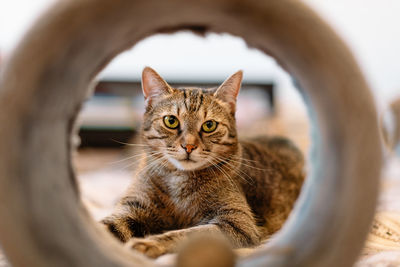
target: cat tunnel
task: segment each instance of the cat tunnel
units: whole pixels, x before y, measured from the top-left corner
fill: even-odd
[[[96,74],[119,53],[129,48],[142,39],[156,33],[189,30],[200,32],[224,32],[244,38],[248,45],[273,56],[297,80],[308,108],[313,127],[308,177],[296,206],[284,226],[261,251],[237,261],[236,266],[352,266],[361,250],[374,214],[382,159],[376,111],[367,83],[348,48],[318,16],[298,0],[249,0],[245,1],[219,0],[144,0],[73,0],[59,1],[46,12],[26,34],[1,72],[0,83],[0,242],[11,264],[17,266],[155,266],[154,262],[135,252],[129,250],[116,241],[91,218],[81,201],[71,160],[71,135],[76,115],[87,93],[88,86]]]

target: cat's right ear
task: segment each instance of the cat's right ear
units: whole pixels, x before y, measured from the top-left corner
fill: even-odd
[[[168,84],[156,71],[149,67],[145,67],[143,70],[142,75],[142,88],[144,96],[148,104],[150,104],[151,99],[158,96],[165,94],[171,93],[172,89]]]
[[[236,99],[240,89],[243,76],[243,72],[240,70],[235,73],[225,80],[222,85],[218,88],[214,94],[215,97],[226,103],[230,105],[230,111],[235,114],[236,100]]]

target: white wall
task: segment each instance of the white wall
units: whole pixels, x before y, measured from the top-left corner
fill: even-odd
[[[29,26],[39,15],[44,10],[51,4],[57,1],[53,0],[0,0],[0,51],[7,52],[14,47],[23,34]]]
[[[383,104],[396,96],[400,96],[400,0],[304,0],[314,8],[334,27],[350,46],[354,52],[376,95],[378,104]],[[193,69],[202,68],[209,70],[213,68],[222,70],[224,60],[232,55],[237,56],[233,62],[244,63],[233,66],[240,68],[243,64],[248,70],[248,75],[261,75],[260,69],[272,68],[272,72],[276,71],[271,60],[255,52],[248,52],[239,40],[231,40],[224,36],[221,43],[212,36],[211,40],[200,40],[192,39],[190,47],[178,41],[170,40],[170,46],[184,55],[184,60],[180,59],[175,60],[176,64],[173,70],[179,72],[179,65],[191,65]],[[0,51],[7,54],[12,49],[30,24],[42,10],[56,0],[14,0],[10,1],[2,0],[0,4]],[[135,54],[135,50],[131,53],[126,53],[125,58],[120,57],[106,70],[111,73],[119,68],[133,74],[138,73],[141,68],[138,59],[131,63],[126,59]],[[141,50],[140,55],[142,59],[141,64],[151,61],[151,51],[166,49],[157,43],[157,37],[154,42],[146,41],[150,48]],[[208,55],[202,50],[197,56],[201,55],[204,60],[200,62],[196,59],[196,53],[191,52],[200,49],[207,49],[214,52]],[[227,66],[232,66],[224,72],[230,73],[233,69],[231,61]],[[248,57],[255,60],[242,60]],[[218,51],[225,51],[221,55]],[[165,65],[162,61],[159,65]],[[168,63],[173,66],[174,62]],[[235,52],[240,51],[239,55]]]

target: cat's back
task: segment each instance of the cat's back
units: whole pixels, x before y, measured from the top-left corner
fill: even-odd
[[[269,234],[273,233],[279,229],[289,214],[300,192],[304,179],[304,159],[302,153],[289,139],[282,137],[273,137],[263,136],[250,139],[242,140],[240,142],[242,152],[241,159],[241,172],[238,176],[248,203],[255,214],[260,226],[262,225],[266,227]]]
[[[298,149],[294,143],[288,139],[284,137],[278,136],[261,136],[242,140],[241,139],[240,144],[242,149],[242,153],[243,163],[250,162],[257,167],[268,166],[272,164],[277,167],[276,164],[279,164],[283,169],[283,167],[291,169],[292,168],[302,168],[304,164],[304,160],[302,152]]]

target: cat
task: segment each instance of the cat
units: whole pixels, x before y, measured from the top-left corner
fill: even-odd
[[[176,252],[179,243],[193,234],[223,234],[234,248],[254,247],[281,228],[282,224],[288,216],[301,189],[304,178],[304,161],[302,153],[288,140],[282,137],[260,137],[245,141],[238,141],[235,120],[236,100],[241,84],[243,74],[240,70],[231,76],[216,89],[184,88],[173,88],[151,68],[147,67],[142,72],[142,85],[146,106],[141,133],[142,143],[145,152],[131,185],[118,204],[113,214],[102,220],[108,230],[123,242],[127,242],[130,247],[154,258],[167,253]]]

